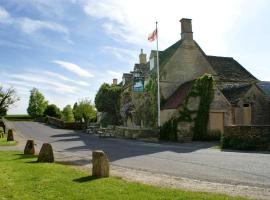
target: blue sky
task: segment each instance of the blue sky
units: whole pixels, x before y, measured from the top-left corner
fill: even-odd
[[[174,0],[161,1],[155,0],[144,1],[140,0],[135,1],[127,0],[57,0],[0,0],[0,67],[1,83],[6,87],[12,86],[16,89],[21,99],[8,113],[26,113],[29,96],[29,90],[33,87],[38,88],[50,102],[55,104],[62,108],[68,104],[73,105],[78,99],[87,98],[94,100],[95,93],[103,82],[111,82],[113,78],[121,79],[122,73],[130,71],[138,60],[138,55],[142,47],[148,55],[150,50],[155,48],[155,44],[147,42],[147,36],[154,29],[155,21],[159,21],[159,28],[160,50],[164,49],[180,38],[180,18],[192,18],[194,38],[208,55],[229,56],[234,58],[258,78],[262,80],[270,81],[270,12],[270,2],[266,0],[237,0],[217,1],[213,0],[199,1],[192,0],[188,1]]]

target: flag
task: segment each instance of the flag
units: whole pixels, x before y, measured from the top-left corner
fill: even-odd
[[[157,29],[155,29],[150,35],[149,33],[148,40],[149,41],[151,42],[156,40],[157,36]]]

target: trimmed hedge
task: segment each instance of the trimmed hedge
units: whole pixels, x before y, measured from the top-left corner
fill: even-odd
[[[7,120],[12,121],[33,121],[34,120],[31,116],[27,115],[8,115],[4,116]]]
[[[225,126],[224,134],[222,134],[221,141],[221,148],[226,149],[247,150],[270,150],[270,126]]]

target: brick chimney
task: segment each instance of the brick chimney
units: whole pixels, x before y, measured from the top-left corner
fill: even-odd
[[[117,85],[118,80],[115,78],[113,80],[113,84],[112,82],[113,85]]]
[[[141,52],[139,56],[139,63],[142,64],[146,64],[146,54],[143,53],[143,49],[141,49]]]
[[[192,40],[193,40],[193,36],[192,27],[191,19],[183,18],[180,20],[181,24],[181,39]]]

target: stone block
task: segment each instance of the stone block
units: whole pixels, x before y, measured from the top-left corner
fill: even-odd
[[[24,154],[29,155],[34,155],[35,153],[35,151],[34,140],[27,140],[26,146],[25,144]]]
[[[7,141],[14,141],[14,133],[15,131],[11,129],[8,130]]]
[[[37,162],[46,162],[50,163],[54,162],[54,157],[53,150],[51,144],[47,143],[44,143],[42,146],[41,150],[40,150]]]
[[[92,152],[92,166],[93,164],[92,171],[92,176],[101,177],[109,177],[109,161],[106,154],[102,151],[100,150],[96,150]]]

